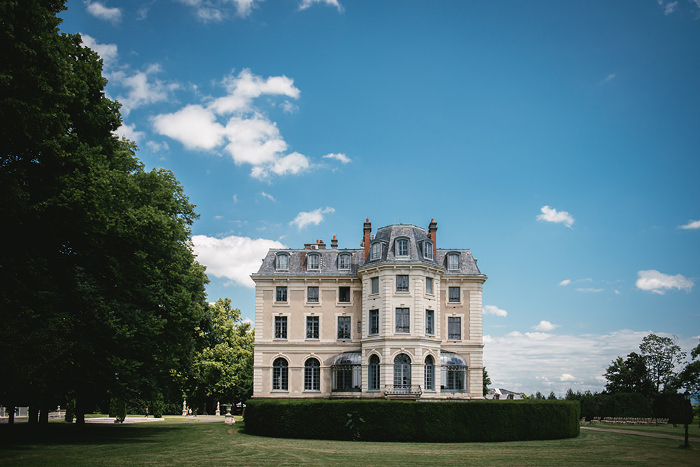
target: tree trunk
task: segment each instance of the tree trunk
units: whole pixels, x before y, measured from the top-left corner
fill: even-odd
[[[39,416],[39,423],[42,424],[48,424],[49,418],[49,408],[46,406],[42,406]]]
[[[30,424],[34,424],[38,423],[38,418],[39,410],[37,406],[35,405],[31,405],[29,406],[28,417],[28,423]]]

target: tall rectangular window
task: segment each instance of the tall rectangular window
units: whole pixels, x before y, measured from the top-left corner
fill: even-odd
[[[433,278],[429,277],[426,277],[426,293],[429,294],[433,294]]]
[[[424,258],[429,259],[433,259],[433,244],[430,242],[427,242],[427,241],[423,243],[423,248]]]
[[[374,243],[371,245],[370,254],[370,260],[375,260],[380,259],[382,251],[382,247],[381,243],[377,242],[378,243]]]
[[[287,302],[287,287],[285,286],[277,286],[276,289],[276,302]]]
[[[448,270],[458,270],[459,268],[459,254],[455,253],[451,254],[448,254],[447,259],[448,266]]]
[[[409,308],[396,308],[395,312],[396,314],[396,333],[410,333],[410,321]]]
[[[408,240],[404,239],[400,239],[396,241],[396,256],[408,256]]]
[[[378,308],[373,310],[369,310],[369,321],[370,325],[369,332],[370,335],[374,335],[379,333],[379,312]]]
[[[317,286],[309,286],[307,289],[307,301],[311,303],[318,303],[319,301],[319,287]]]
[[[320,266],[320,255],[316,254],[312,254],[308,256],[308,269],[311,270],[319,270]]]
[[[339,287],[338,301],[342,303],[349,303],[350,301],[350,287],[344,286]]]
[[[306,321],[306,339],[319,339],[319,316],[307,316]]]
[[[396,291],[399,292],[408,292],[409,290],[409,276],[407,275],[397,275],[396,278]]]
[[[461,340],[461,317],[448,317],[448,340]]]
[[[338,326],[337,339],[351,339],[351,316],[338,316]]]
[[[426,319],[425,321],[426,327],[425,331],[427,335],[433,335],[435,334],[434,325],[434,310],[426,310]]]
[[[288,270],[289,268],[289,256],[286,254],[278,254],[276,257],[276,269],[281,270]]]
[[[371,279],[371,294],[378,294],[379,292],[379,279],[378,277],[374,277],[372,278]]]
[[[449,287],[448,291],[449,297],[449,302],[456,303],[454,302],[459,303],[460,301],[460,287]]]
[[[347,254],[341,254],[339,257],[339,269],[344,269],[342,270],[350,269],[351,257],[351,255]]]
[[[287,339],[287,316],[275,316],[275,339]]]

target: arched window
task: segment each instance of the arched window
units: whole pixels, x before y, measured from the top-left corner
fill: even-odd
[[[379,365],[380,361],[378,355],[372,355],[369,360],[368,377],[368,390],[379,390],[380,386],[380,369]]]
[[[394,391],[399,391],[403,390],[410,391],[411,385],[411,361],[408,355],[401,353],[396,356],[394,360]]]
[[[309,391],[320,391],[320,365],[318,360],[314,358],[310,358],[305,362],[304,377],[304,390]]]
[[[381,258],[382,249],[382,245],[380,242],[376,242],[372,244],[371,243],[370,254],[370,260],[377,260]]]
[[[279,253],[276,257],[276,269],[279,270],[289,270],[289,255],[285,253]]]
[[[467,385],[467,368],[466,361],[461,355],[451,352],[442,351],[440,356],[441,372],[441,392],[465,392]]]
[[[351,261],[351,255],[349,254],[340,254],[339,257],[338,264],[338,268],[342,270],[346,270],[350,269]]]
[[[425,369],[424,382],[425,390],[435,390],[435,383],[434,372],[435,370],[433,356],[428,355],[425,360]]]
[[[457,253],[451,253],[447,255],[447,269],[450,270],[459,270],[460,266],[460,261],[459,254]]]
[[[283,358],[276,358],[273,363],[273,379],[272,390],[288,390],[288,365],[287,361]]]
[[[397,239],[395,243],[395,255],[398,256],[408,256],[409,252],[408,247],[409,243],[408,239],[402,239],[404,238],[400,239]]]
[[[319,270],[320,268],[320,255],[318,254],[310,254],[308,255],[307,264],[307,270]]]

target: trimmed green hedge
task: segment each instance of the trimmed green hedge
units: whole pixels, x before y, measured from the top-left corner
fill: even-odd
[[[371,400],[270,399],[253,399],[248,401],[245,413],[245,429],[248,433],[266,436],[291,438],[349,440],[431,442],[504,441],[554,439],[575,437],[579,435],[580,404],[569,401],[514,401],[426,402]]]

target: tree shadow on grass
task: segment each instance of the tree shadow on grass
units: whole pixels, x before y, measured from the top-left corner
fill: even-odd
[[[0,425],[0,452],[4,450],[21,449],[38,445],[99,445],[122,444],[137,444],[153,442],[155,438],[176,436],[186,427],[175,425],[161,425],[155,426],[131,425],[87,424],[82,426],[66,424],[33,425],[25,424]]]

